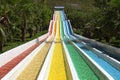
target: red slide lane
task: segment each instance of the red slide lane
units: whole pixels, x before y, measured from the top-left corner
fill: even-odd
[[[51,35],[52,34],[53,22],[52,20],[50,27],[50,34],[48,35]]]
[[[53,25],[53,20],[50,21],[50,27],[49,25],[50,30],[49,31],[49,35],[53,34],[52,33]]]
[[[17,56],[7,63],[0,68],[0,80],[2,78],[11,70],[22,60],[28,55],[37,47],[44,41],[48,38],[48,35],[45,39],[41,40],[39,44],[35,44],[23,52],[19,55]]]

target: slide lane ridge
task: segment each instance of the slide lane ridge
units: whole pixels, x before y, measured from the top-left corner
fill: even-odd
[[[22,72],[23,73],[19,73],[21,74],[17,77],[17,80],[27,80],[25,79],[33,80],[37,79],[39,73],[41,69],[45,59],[47,55],[47,53],[48,53],[53,41],[54,37],[55,36],[51,35],[53,30],[53,23],[54,23],[52,19],[50,22],[49,28],[48,32],[49,30],[49,35],[50,35],[48,39],[46,40],[44,45],[35,56],[27,66]]]
[[[19,55],[14,58],[10,61],[1,67],[0,68],[0,80],[2,78],[10,71],[22,60],[27,56],[37,47],[45,40],[47,39],[47,37],[45,38],[38,43],[40,44],[36,44],[32,46]]]
[[[40,70],[43,64],[47,54],[51,46],[53,40],[53,36],[47,41],[45,41],[45,44],[40,50],[37,54],[31,61],[23,71],[18,77],[17,80],[26,80],[27,79],[32,80],[36,80],[39,72],[40,72]]]
[[[56,11],[57,20],[57,24],[56,27],[57,25],[56,29],[56,33],[54,46],[52,60],[50,67],[48,78],[48,80],[67,80],[67,76],[66,73],[64,60],[63,55],[63,53],[64,55],[63,50],[60,38],[60,20],[59,11]]]
[[[92,47],[87,47],[86,43],[79,41],[78,37],[74,36],[71,26],[69,19],[68,21],[64,12],[65,11],[60,11],[56,10],[53,15],[53,20],[51,20],[49,26],[48,33],[47,37],[44,37],[39,43],[29,47],[29,48],[16,57],[14,58],[6,64],[1,67],[0,68],[0,79],[7,80],[5,79],[14,80],[12,79],[19,80],[27,80],[25,79],[32,80],[76,80],[104,80],[102,79],[111,80],[119,80],[120,78],[120,71],[114,67],[109,63],[102,58],[98,56],[94,50],[92,50]],[[42,44],[41,47],[34,52],[35,50],[40,44]],[[27,55],[31,55],[31,53],[33,57],[30,58],[24,58],[29,56]],[[14,71],[18,69],[20,68],[19,72],[16,71]],[[23,63],[28,63],[25,65],[23,65]],[[49,62],[47,65],[45,64],[48,62]],[[42,72],[42,69],[46,69],[44,70]],[[19,63],[22,63],[20,66]],[[20,67],[25,66],[22,68]],[[30,60],[28,61],[27,59],[28,59]],[[48,57],[47,59],[45,58]],[[44,68],[42,67],[45,66]],[[40,77],[42,76],[43,78]]]
[[[73,40],[74,43],[88,55],[97,63],[108,73],[116,80],[119,80],[120,79],[120,76],[119,75],[120,75],[120,71],[104,60],[105,60],[99,57],[95,54],[96,53],[88,49],[88,48],[85,47],[86,46],[76,41],[74,41],[75,39],[78,39],[77,38],[72,36],[72,34],[70,32],[71,32],[71,28],[70,28],[70,25],[67,24],[68,26],[67,27],[69,27],[68,30],[70,34],[69,34],[69,37],[70,39]],[[73,37],[73,38],[72,37]]]
[[[7,77],[8,77],[9,73],[11,73],[12,72],[14,67],[16,67],[17,63],[18,64],[26,57],[35,49],[41,44],[48,38],[48,34],[47,37],[44,38],[40,41],[38,41],[40,42],[32,46],[19,55],[11,60],[11,61],[6,64],[0,68],[1,71],[0,72],[1,76],[0,74],[1,78],[0,76],[1,79],[4,78],[4,75],[6,80]],[[49,35],[52,33],[52,28],[53,24],[51,23],[53,23],[51,19],[49,27],[49,33],[48,31]],[[12,73],[11,75],[13,75]],[[8,70],[9,70],[9,71],[8,72]],[[6,73],[6,74],[5,74],[5,73]],[[7,76],[6,75],[7,74]]]
[[[51,67],[50,65],[50,70],[48,78],[48,80],[67,80],[65,68],[63,56],[63,51],[61,43],[55,43],[54,46],[53,54],[52,58]]]
[[[68,41],[64,34],[64,28],[67,26],[63,26],[62,22],[63,23],[62,21],[61,24],[61,30],[62,34],[61,34],[67,48],[70,56],[74,65],[76,71],[79,78],[79,79],[84,80],[88,79],[91,80],[99,80],[97,76],[87,64],[84,60],[80,55],[79,51]]]

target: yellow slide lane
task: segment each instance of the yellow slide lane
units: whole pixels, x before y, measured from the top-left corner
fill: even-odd
[[[54,48],[52,59],[52,64],[51,62],[50,70],[48,78],[48,80],[67,80],[65,68],[63,56],[62,46],[61,43],[55,43]]]
[[[40,50],[37,54],[33,59],[32,61],[31,59],[31,61],[23,71],[18,77],[17,80],[36,80],[41,68],[47,54],[49,50],[53,40],[53,37],[51,37]]]
[[[67,80],[67,78],[65,68],[63,54],[64,54],[63,51],[64,53],[60,39],[60,27],[59,23],[60,25],[59,16],[59,12],[57,12],[57,19],[58,19],[56,28],[57,30],[56,29],[56,34],[54,48],[53,52],[52,61],[50,67],[49,75],[48,76],[48,80]]]

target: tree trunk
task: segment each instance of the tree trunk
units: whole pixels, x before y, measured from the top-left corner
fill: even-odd
[[[105,37],[106,42],[110,43],[108,42],[110,42],[110,35],[108,33]]]
[[[32,29],[29,33],[29,37],[30,39],[33,35],[33,33]]]
[[[40,26],[40,32],[42,32],[42,26]]]
[[[4,43],[0,42],[0,51],[3,51],[3,44]]]
[[[36,24],[36,27],[35,34],[39,32],[39,28]]]
[[[23,13],[23,20],[22,33],[22,42],[25,42],[26,38],[26,32],[27,22],[25,13]]]

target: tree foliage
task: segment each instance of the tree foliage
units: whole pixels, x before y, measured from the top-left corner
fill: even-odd
[[[104,34],[103,38],[104,37],[108,43],[112,37],[117,38],[115,39],[120,39],[118,36],[119,34],[120,36],[120,27],[119,29],[120,25],[120,11],[119,6],[120,8],[119,4],[120,6],[120,1],[118,0],[104,0],[103,2],[107,5],[102,6],[101,8],[101,6],[97,6],[99,9],[98,9],[100,13],[97,14],[100,15],[97,19],[96,17],[96,21],[99,21],[97,22],[96,22],[96,26],[99,26],[101,28],[102,32]],[[95,1],[96,2],[96,6],[98,3],[99,1],[103,1],[101,0],[97,0],[98,1],[97,3],[96,0]],[[103,5],[103,3],[99,3],[99,5]],[[97,16],[96,14],[95,16]]]
[[[50,19],[52,15],[52,12],[50,8],[46,5],[45,0],[0,0],[0,25],[2,25],[3,27],[0,26],[0,31],[5,33],[6,39],[7,40],[6,43],[10,41],[14,41],[12,40],[17,39],[20,41],[23,41],[23,43],[26,39],[26,37],[31,37],[37,33],[41,31],[46,30],[48,28],[48,24]],[[4,37],[5,36],[1,36],[0,34],[0,37]]]
[[[82,35],[87,35],[86,37],[92,38],[96,39],[100,41],[104,41],[103,40],[108,43],[114,43],[114,41],[117,41],[117,45],[116,44],[116,42],[114,46],[118,46],[119,48],[120,46],[120,0],[94,0],[94,3],[93,4],[94,8],[90,10],[82,10],[84,9],[78,10],[70,10],[72,9],[67,10],[68,17],[71,21],[73,26],[76,30],[76,31],[78,30],[82,31]]]

